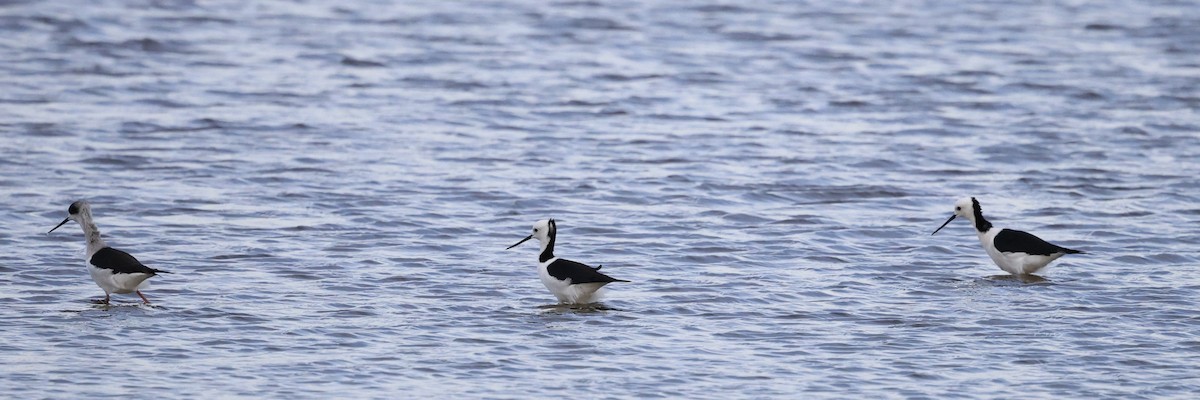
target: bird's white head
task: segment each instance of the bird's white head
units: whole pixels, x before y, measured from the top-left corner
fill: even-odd
[[[973,225],[975,224],[977,217],[981,215],[981,208],[978,201],[973,197],[965,197],[958,199],[955,203],[954,214],[944,223],[939,228],[932,233],[935,234],[947,225],[957,217],[964,217],[971,221]]]
[[[556,234],[556,225],[554,219],[548,219],[546,220],[539,220],[533,225],[531,234],[525,238],[513,245],[508,247],[507,249],[513,248],[531,239],[537,239],[542,245],[544,247],[552,242]]]
[[[974,219],[974,210],[979,207],[978,201],[973,197],[965,197],[958,199],[955,203],[955,215],[970,219]]]
[[[68,209],[68,216],[63,221],[48,232],[48,233],[52,232],[68,222],[69,221],[75,221],[82,224],[91,220],[90,204],[84,200],[78,200],[71,204]]]

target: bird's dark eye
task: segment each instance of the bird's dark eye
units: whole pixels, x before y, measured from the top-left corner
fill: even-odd
[[[538,229],[534,229],[534,232],[538,232]]]
[[[956,210],[960,211],[961,209],[961,207],[956,207]]]

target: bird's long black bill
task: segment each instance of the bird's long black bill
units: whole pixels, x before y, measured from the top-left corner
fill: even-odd
[[[509,249],[513,248],[533,238],[533,235],[530,235],[515,244],[506,248],[506,250]]]
[[[936,230],[932,233],[931,232],[931,236],[935,234],[947,225],[957,217],[957,213],[953,215],[943,224]]]
[[[46,233],[50,233],[52,232],[63,225],[70,221],[70,218],[66,218],[59,224],[49,231]]]

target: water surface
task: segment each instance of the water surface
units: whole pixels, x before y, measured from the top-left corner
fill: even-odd
[[[354,2],[315,1],[269,3],[111,0],[94,2],[4,2],[0,7],[0,242],[7,251],[0,255],[0,386],[5,397],[83,398],[96,396],[306,398],[482,397],[691,398],[765,397],[906,398],[1188,398],[1200,389],[1200,252],[1200,115],[1200,9],[1190,2],[902,2],[883,5],[816,2]],[[88,303],[103,295],[82,268],[83,235],[71,224],[47,235],[79,198],[89,199],[108,242],[174,274],[153,278],[150,308],[122,295],[111,308]],[[993,223],[1030,231],[1061,245],[1088,251],[1056,261],[1036,283],[1010,279],[986,258],[968,224],[960,220],[931,237],[960,195],[976,195]],[[548,216],[559,221],[558,253],[633,283],[611,285],[602,308],[559,308],[536,277],[534,246],[503,250]]]

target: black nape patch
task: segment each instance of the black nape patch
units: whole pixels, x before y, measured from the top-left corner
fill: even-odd
[[[72,215],[77,214],[79,211],[79,206],[80,202],[76,201],[69,206],[68,213]]]
[[[985,232],[991,229],[993,226],[990,222],[985,219],[982,213],[981,206],[976,198],[972,197],[973,211],[976,228],[979,232]]]
[[[556,239],[556,222],[551,218],[548,222],[547,232],[548,238],[548,242],[544,251],[539,256],[539,262],[544,262],[554,257],[553,253]]]

